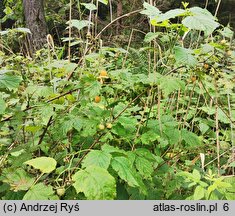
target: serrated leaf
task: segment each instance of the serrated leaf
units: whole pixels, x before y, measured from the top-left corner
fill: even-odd
[[[98,95],[99,95],[99,93],[101,89],[101,83],[99,81],[95,80],[92,81],[88,84],[90,85],[85,88],[85,92],[88,93],[91,98],[93,98]]]
[[[200,31],[204,31],[206,36],[212,33],[218,26],[219,28],[219,23],[215,21],[215,18],[208,10],[197,7],[192,7],[194,8],[190,8],[190,13],[191,11],[192,15],[187,17],[182,20],[182,24],[188,28],[191,29],[199,30]]]
[[[199,124],[199,128],[202,134],[205,134],[210,128],[208,125],[202,122],[202,123]]]
[[[201,141],[197,135],[192,132],[188,131],[185,129],[184,128],[181,132],[182,139],[184,140],[186,144],[192,147],[197,147],[201,145]]]
[[[134,187],[139,186],[138,180],[136,179],[135,174],[135,173],[129,162],[127,158],[120,156],[122,157],[115,157],[111,160],[111,164],[112,168],[116,171],[120,178],[127,182],[129,186]]]
[[[148,179],[150,179],[153,172],[154,171],[151,163],[146,159],[141,157],[137,157],[135,161],[135,164],[137,169],[140,173],[141,176],[143,176],[143,178]]]
[[[81,3],[81,5],[82,5],[87,9],[91,11],[96,10],[97,10],[96,4],[95,6],[93,3]]]
[[[95,166],[90,166],[85,169],[86,170],[81,170],[74,174],[72,178],[74,182],[73,186],[76,190],[77,193],[83,192],[88,200],[111,200],[115,198],[116,194],[116,183],[114,177],[110,175],[108,171],[103,168]]]
[[[197,182],[201,179],[201,175],[199,171],[195,169],[194,169],[192,173],[192,175],[196,182]]]
[[[156,160],[154,156],[148,149],[144,148],[137,148],[134,152],[136,155],[144,158],[150,161],[154,161]]]
[[[47,186],[42,183],[37,183],[39,184],[36,184],[29,189],[25,195],[24,194],[23,200],[53,200],[57,197],[54,194],[54,192],[52,186]]]
[[[146,2],[145,1],[143,5],[145,9],[146,10],[144,10],[139,13],[146,15],[151,19],[155,17],[156,16],[158,16],[161,12],[159,9],[151,5]]]
[[[169,142],[171,145],[175,145],[179,142],[180,138],[180,131],[176,128],[169,127],[165,127],[163,131],[169,141]]]
[[[181,15],[185,13],[185,10],[181,9],[174,9],[170,10],[163,14],[161,14],[155,18],[153,19],[156,20],[157,23],[165,21],[176,17]]]
[[[15,90],[19,87],[20,81],[21,83],[22,78],[18,76],[7,74],[1,74],[0,72],[0,89],[3,88],[5,88],[11,90]]]
[[[6,104],[1,95],[0,96],[0,115],[3,114],[4,114],[6,108]]]
[[[124,150],[117,148],[119,147],[114,147],[107,144],[104,144],[104,146],[103,144],[101,148],[102,150],[103,151],[110,154],[114,153],[118,153],[121,154],[126,155],[126,152]]]
[[[83,29],[83,28],[93,24],[92,22],[85,20],[78,20],[74,19],[72,20],[71,21],[71,26],[77,28],[79,30]],[[69,24],[69,22],[66,23]]]
[[[203,187],[199,186],[198,185],[195,189],[194,194],[193,193],[194,200],[199,200],[203,198],[205,193],[205,191]]]
[[[32,159],[25,162],[23,163],[29,165],[35,168],[35,169],[39,169],[42,173],[49,173],[53,171],[56,167],[57,162],[56,161],[56,160],[50,157],[37,157],[39,158]]]
[[[153,33],[155,32],[150,32],[146,34],[144,40],[144,42],[149,43],[150,42],[159,36],[160,33],[158,32]]]
[[[160,79],[160,89],[162,89],[165,97],[166,97],[173,92],[180,89],[184,89],[185,85],[183,81],[182,81],[178,78],[166,76],[166,77]]]
[[[233,162],[228,165],[230,167],[235,167],[235,162]]]
[[[218,120],[223,123],[228,124],[230,123],[230,119],[228,117],[222,110],[222,109],[219,108],[218,111]]]
[[[174,49],[174,53],[175,59],[177,64],[182,65],[193,67],[197,65],[198,63],[197,59],[191,54],[192,52],[192,50],[177,46],[175,46]]]
[[[232,38],[234,34],[234,30],[233,32],[229,27],[224,27],[224,29],[219,31],[223,36],[228,38]]]
[[[109,165],[110,165],[111,159],[112,158],[111,154],[107,153],[103,151],[95,150],[93,150],[87,155],[83,161],[83,167],[96,166],[106,169],[108,169]]]
[[[146,145],[152,145],[152,141],[153,142],[159,139],[160,137],[160,135],[155,132],[151,130],[152,131],[145,132],[147,133],[142,134],[140,138],[142,143]]]
[[[53,89],[47,86],[43,86],[31,85],[32,86],[28,86],[26,89],[26,91],[27,93],[35,95],[39,97],[47,97],[51,95],[52,93],[53,95]]]
[[[14,169],[5,169],[1,174],[1,181],[6,183],[10,185],[11,189],[11,190],[16,191],[22,190],[24,191],[29,189],[32,185],[35,179],[30,177],[24,170],[20,168],[21,169],[12,170]]]

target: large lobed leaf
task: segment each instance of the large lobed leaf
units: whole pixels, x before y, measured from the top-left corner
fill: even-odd
[[[215,18],[208,10],[197,7],[194,7],[189,9],[189,10],[192,14],[192,15],[185,18],[182,22],[183,25],[190,29],[193,29],[206,32],[205,33],[205,35],[208,35],[212,33],[218,26],[219,28],[219,23],[215,21]]]
[[[59,199],[54,193],[52,186],[47,186],[42,183],[37,183],[39,184],[36,184],[29,189],[25,195],[24,194],[23,200],[52,200]]]
[[[1,70],[0,73],[0,89],[1,89],[16,90],[19,86],[19,85],[22,80],[22,78],[18,76],[10,74],[9,71]]]
[[[174,48],[174,53],[175,59],[177,64],[182,65],[193,67],[197,65],[198,63],[197,59],[192,55],[192,50],[177,46],[175,47]]]
[[[96,166],[106,169],[108,169],[109,165],[110,165],[111,157],[112,157],[111,154],[101,151],[97,150],[93,150],[87,155],[83,161],[83,167]]]
[[[74,182],[73,186],[76,190],[77,193],[82,192],[84,193],[87,199],[92,200],[111,200],[115,198],[116,196],[116,183],[114,177],[108,173],[109,172],[105,169],[97,166],[90,166],[85,169],[79,171],[74,174],[72,178]]]
[[[126,157],[120,156],[121,157],[116,157],[112,159],[111,164],[112,168],[117,172],[120,178],[127,182],[129,186],[134,187],[138,187],[140,186],[137,179],[135,175],[135,172],[131,166],[130,162],[129,161]]]

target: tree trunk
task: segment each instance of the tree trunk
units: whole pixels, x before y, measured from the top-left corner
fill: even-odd
[[[28,44],[29,54],[32,56],[35,51],[43,47],[44,44],[46,43],[47,27],[45,19],[44,11],[43,0],[23,0],[23,2],[24,14],[27,28],[29,28],[32,34],[28,34]]]
[[[117,17],[121,17],[119,16],[123,15],[123,5],[121,0],[118,0],[117,3]],[[118,35],[121,27],[122,21],[123,20],[118,20],[116,26],[116,35]]]

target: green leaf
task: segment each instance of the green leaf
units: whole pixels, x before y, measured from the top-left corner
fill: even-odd
[[[223,36],[228,38],[232,38],[234,34],[234,30],[233,32],[229,27],[224,27],[224,29],[219,31],[222,35]]]
[[[85,20],[80,20],[72,19],[71,22],[71,26],[77,28],[79,30],[83,29],[83,28],[93,24],[92,22]],[[69,21],[66,23],[69,24]]]
[[[160,138],[160,135],[155,132],[151,130],[152,131],[145,132],[147,133],[142,134],[140,138],[142,143],[146,145],[152,145],[152,143]]]
[[[160,79],[160,87],[163,91],[165,97],[166,97],[173,92],[180,89],[184,89],[185,85],[183,81],[182,81],[178,78],[167,76],[165,77]]]
[[[192,14],[192,16],[189,16],[182,20],[182,24],[188,28],[191,29],[202,31],[204,31],[206,36],[213,33],[214,30],[218,27],[219,27],[219,23],[215,21],[215,18],[208,10],[197,7],[194,7],[190,9],[190,11]]]
[[[106,5],[108,4],[108,0],[97,0],[100,2]]]
[[[174,9],[170,10],[163,14],[161,14],[152,20],[155,20],[156,22],[157,23],[162,22],[168,20],[172,18],[174,18],[181,15],[185,14],[185,10],[181,9]]]
[[[205,134],[210,128],[208,125],[202,122],[202,123],[199,124],[199,128],[202,134]]]
[[[25,162],[23,163],[29,165],[30,165],[36,169],[38,169],[43,173],[49,173],[53,171],[56,167],[57,162],[56,161],[56,160],[50,157],[37,157],[39,158],[32,159]]]
[[[194,179],[196,182],[200,181],[201,177],[201,175],[199,171],[195,169],[194,169],[192,173],[192,175]]]
[[[155,157],[154,156],[148,149],[144,148],[137,148],[134,152],[136,155],[146,159],[150,161],[156,161]]]
[[[135,161],[135,164],[137,169],[140,173],[141,176],[143,176],[143,178],[148,179],[150,179],[153,172],[154,171],[151,163],[146,159],[141,157],[137,157]]]
[[[107,144],[103,144],[105,145],[102,145],[101,149],[106,153],[110,154],[117,153],[121,154],[126,155],[126,152],[125,151],[118,148],[119,147],[114,147]]]
[[[205,193],[205,191],[203,187],[199,186],[198,185],[195,189],[194,193],[193,197],[194,195],[194,200],[199,200],[203,198]]]
[[[111,200],[115,198],[116,196],[116,185],[114,177],[109,174],[108,171],[100,167],[92,166],[88,166],[85,170],[81,170],[77,172],[73,175],[72,179],[74,182],[73,186],[76,190],[77,193],[83,192],[88,200]]]
[[[230,123],[230,120],[227,116],[222,110],[222,109],[219,108],[218,111],[218,120],[223,123],[228,124]]]
[[[1,174],[1,181],[6,183],[10,185],[11,189],[11,190],[16,191],[22,190],[24,191],[29,189],[32,185],[35,179],[30,177],[23,169],[19,168],[20,169],[5,169]]]
[[[134,187],[139,186],[138,180],[137,180],[135,176],[135,172],[131,166],[130,163],[127,158],[120,156],[122,157],[114,157],[111,161],[111,165],[113,169],[117,172],[120,178],[127,182],[129,186]]]
[[[57,198],[54,194],[54,192],[52,186],[47,186],[42,183],[38,183],[31,187],[25,195],[24,194],[23,200],[53,200]]]
[[[31,33],[30,29],[26,28],[14,28],[16,29],[12,29],[18,32],[24,33],[28,33],[31,34]]]
[[[111,154],[107,153],[103,151],[95,150],[93,150],[87,155],[83,161],[83,167],[96,166],[106,169],[108,169],[109,166],[111,161]]]
[[[7,74],[6,73],[2,74],[0,70],[0,89],[3,88],[5,88],[11,90],[15,90],[19,87],[20,81],[21,83],[22,78],[18,76]]]
[[[167,140],[168,139],[170,144],[173,145],[177,144],[179,142],[180,138],[180,132],[177,128],[169,127],[165,127],[163,130],[164,134],[167,136]]]
[[[192,132],[188,131],[185,129],[184,128],[181,132],[182,139],[184,140],[186,144],[192,147],[197,147],[201,145],[201,141],[197,135]]]
[[[81,5],[82,5],[87,9],[91,11],[93,10],[97,10],[97,9],[96,5],[95,5],[91,3],[81,3]]]
[[[174,47],[174,51],[175,59],[177,64],[182,65],[193,67],[197,65],[198,63],[197,59],[191,54],[192,52],[192,50],[177,46]]]
[[[235,162],[233,162],[228,165],[230,167],[235,167]]]
[[[4,114],[6,108],[6,104],[1,95],[0,96],[0,115],[3,114]]]
[[[143,5],[145,9],[146,10],[144,10],[139,13],[146,15],[151,19],[155,17],[156,16],[158,16],[161,12],[159,9],[151,5],[146,2],[145,1]]]
[[[158,32],[153,33],[155,32],[150,32],[146,34],[144,40],[144,42],[148,43],[155,39],[155,38],[159,37],[160,33]]]
[[[29,94],[34,95],[40,97],[47,97],[52,95],[53,93],[53,89],[50,87],[46,86],[30,85],[26,88],[26,92]]]

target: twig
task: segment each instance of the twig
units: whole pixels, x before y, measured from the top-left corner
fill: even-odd
[[[142,9],[138,9],[138,10],[133,11],[118,17],[112,21],[107,25],[96,35],[95,39],[98,39],[101,34],[109,27],[114,23],[123,18],[127,17],[136,13],[138,13],[142,11]]]
[[[235,124],[235,123],[229,115],[229,114],[226,113],[222,107],[218,100],[217,101],[218,106],[221,110],[227,117],[234,126]],[[205,86],[203,82],[201,80],[200,84],[201,83],[204,89],[210,98],[212,101],[213,99],[213,98],[208,91]]]
[[[39,145],[41,144],[46,133],[48,129],[52,122],[53,118],[53,116],[50,116],[50,117],[46,126],[44,130],[40,136],[40,138],[38,142],[38,146]]]
[[[78,167],[85,157],[92,149],[100,140],[106,133],[107,135],[107,132],[103,132],[103,133],[99,135],[99,136],[92,144],[86,152],[85,152],[77,163],[74,168]],[[112,122],[112,123],[118,119],[128,108],[128,107],[140,97],[145,93],[145,91],[140,94],[129,103],[127,105],[116,117],[115,116],[111,122]]]
[[[63,93],[62,94],[55,97],[51,99],[46,101],[46,103],[49,103],[64,96],[72,93],[76,91],[79,91],[79,88],[77,88],[72,90],[71,90],[67,92]],[[5,122],[11,120],[14,116],[15,115],[10,115],[12,116],[9,116],[1,120],[0,119],[0,123]],[[21,111],[25,112],[27,111],[35,108],[39,106],[34,105],[36,106],[31,106],[24,109]]]

